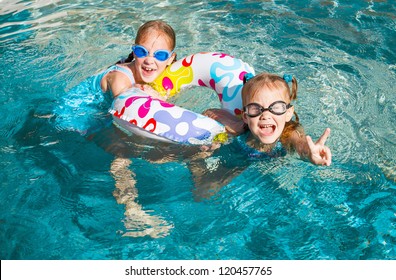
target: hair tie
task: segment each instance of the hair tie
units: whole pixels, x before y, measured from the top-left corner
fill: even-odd
[[[244,84],[254,77],[255,76],[251,73],[246,73],[243,78],[243,84]]]
[[[284,73],[283,78],[286,82],[287,83],[288,83],[292,82],[293,76],[290,74],[285,74]]]

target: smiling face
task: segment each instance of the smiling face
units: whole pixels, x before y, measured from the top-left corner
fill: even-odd
[[[173,51],[173,46],[170,38],[165,34],[161,32],[152,30],[149,34],[149,36],[145,36],[136,42],[137,45],[140,45],[147,49],[149,53],[146,57],[139,58],[135,56],[135,59],[132,65],[132,69],[137,84],[138,83],[151,83],[164,71],[166,67],[172,63],[175,57],[175,54],[172,54],[166,61],[161,61],[157,60],[154,56],[154,52],[158,50],[166,50],[170,52]]]
[[[243,120],[248,125],[253,137],[264,144],[273,144],[279,139],[284,129],[286,122],[290,121],[293,115],[294,109],[292,107],[287,109],[285,113],[281,115],[272,114],[269,110],[266,110],[256,117],[251,117],[244,113],[243,114]],[[282,101],[289,105],[290,102],[289,89],[284,81],[278,81],[272,82],[264,81],[258,77],[259,78],[254,78],[245,85],[243,91],[243,105],[245,106],[252,103],[256,103],[265,108],[267,108],[277,101]],[[256,84],[253,87],[252,84]]]

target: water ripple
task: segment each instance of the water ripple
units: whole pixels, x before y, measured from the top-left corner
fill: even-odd
[[[0,236],[3,258],[100,259],[376,259],[395,258],[395,181],[396,135],[393,130],[396,113],[394,86],[396,80],[394,43],[395,21],[394,8],[390,1],[365,1],[346,6],[334,1],[299,1],[277,2],[216,1],[201,3],[190,1],[60,1],[19,1],[8,0],[0,2],[0,62],[2,66],[0,97],[3,115],[0,126],[2,166],[1,183],[2,212]],[[307,133],[317,139],[327,126],[333,130],[327,143],[333,150],[333,164],[329,167],[317,167],[292,155],[270,161],[252,163],[231,153],[233,167],[229,169],[218,154],[201,162],[201,181],[191,169],[191,158],[198,152],[196,148],[154,143],[126,135],[112,126],[86,137],[53,126],[53,108],[68,89],[129,53],[137,29],[145,20],[159,17],[174,26],[178,35],[177,51],[179,58],[199,51],[223,51],[236,56],[253,65],[257,72],[292,73],[299,81],[298,101],[294,104]],[[124,197],[121,205],[113,193],[117,182],[111,171],[112,162],[119,158],[131,159],[127,169],[136,181],[137,198]],[[215,95],[201,88],[191,91],[177,100],[183,106],[198,110],[220,105]],[[153,233],[156,226],[164,230],[157,235]]]

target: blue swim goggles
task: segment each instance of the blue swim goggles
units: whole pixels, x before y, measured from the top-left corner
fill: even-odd
[[[134,55],[136,55],[137,58],[143,58],[148,56],[149,55],[149,51],[144,47],[140,45],[133,45],[132,48]],[[166,50],[158,50],[153,53],[154,58],[155,58],[159,61],[166,61],[173,53],[173,51],[170,52]]]

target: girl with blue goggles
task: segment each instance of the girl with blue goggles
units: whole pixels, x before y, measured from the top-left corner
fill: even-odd
[[[131,47],[134,54],[137,58],[143,58],[149,56],[149,51],[143,46],[139,45],[135,45]],[[153,57],[159,61],[165,61],[170,58],[170,57],[173,53],[173,51],[170,52],[166,50],[158,50],[153,53]]]

